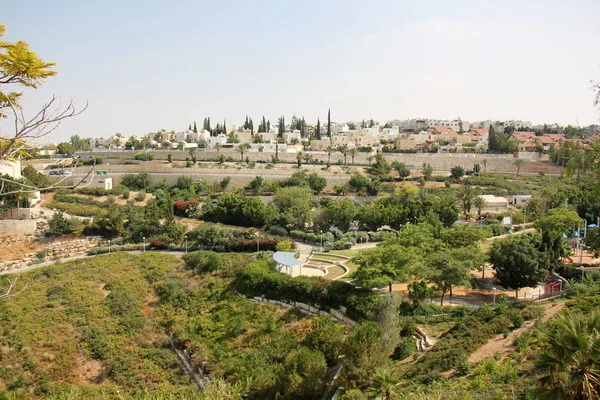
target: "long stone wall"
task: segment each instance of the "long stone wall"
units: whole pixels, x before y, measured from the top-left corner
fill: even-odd
[[[475,164],[481,164],[483,169],[483,160],[487,161],[486,172],[493,172],[512,173],[517,171],[514,163],[515,157],[511,154],[442,153],[384,153],[384,157],[391,162],[396,161],[404,162],[408,167],[414,170],[421,170],[424,163],[428,163],[437,171],[446,172],[455,166],[461,166],[468,170],[472,169]],[[560,167],[549,164],[547,154],[541,156],[537,153],[520,152],[518,158],[526,160],[520,171],[524,173],[560,173]],[[93,156],[102,158],[106,161],[112,159],[133,159],[137,151],[131,151],[109,152],[101,151],[99,152],[82,153],[82,156]],[[173,160],[184,160],[190,157],[189,152],[179,151],[168,151],[158,150],[153,152],[156,159],[165,160],[170,153]],[[275,154],[271,152],[248,152],[243,156],[250,161],[270,161]],[[197,159],[201,161],[217,161],[217,154],[215,149],[200,149],[195,153]],[[358,153],[353,162],[358,165],[368,165],[371,154],[365,153]],[[240,161],[240,154],[233,149],[223,149],[218,153],[236,161]],[[284,153],[280,152],[278,157],[281,162],[296,163],[296,153]],[[329,160],[326,152],[310,151],[305,153],[325,163]],[[344,160],[343,156],[340,152],[336,152],[331,155],[331,165]],[[347,162],[351,163],[352,159],[348,155]],[[98,169],[104,169],[101,164]]]
[[[37,225],[35,220],[25,220],[8,219],[4,220],[0,220],[0,232],[9,234],[18,235],[31,235],[35,234]]]

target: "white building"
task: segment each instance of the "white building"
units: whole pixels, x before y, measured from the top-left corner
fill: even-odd
[[[0,160],[0,175],[8,175],[15,179],[19,179],[22,177],[21,172],[21,163],[19,158],[15,160]]]

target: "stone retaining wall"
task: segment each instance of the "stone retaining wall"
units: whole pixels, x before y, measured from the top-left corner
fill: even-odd
[[[273,304],[287,309],[296,308],[303,313],[311,316],[330,315],[334,321],[341,324],[353,326],[358,325],[355,321],[346,316],[342,310],[346,310],[342,306],[341,310],[330,309],[329,312],[322,310],[320,307],[299,302],[289,302],[266,299],[266,298],[260,296],[256,296],[249,300],[264,304]]]
[[[59,258],[66,258],[78,255],[85,255],[89,249],[96,247],[101,238],[90,237],[89,238],[66,241],[53,242],[44,248],[45,255],[43,258],[39,258],[37,253],[28,253],[23,259],[0,262],[0,272],[18,270],[27,267],[33,262],[47,262]]]

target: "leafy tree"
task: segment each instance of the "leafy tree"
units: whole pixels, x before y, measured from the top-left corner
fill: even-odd
[[[464,168],[461,166],[456,166],[451,169],[451,175],[453,178],[458,180],[464,176],[465,172]]]
[[[275,194],[273,198],[273,202],[280,211],[281,217],[287,226],[299,228],[304,228],[305,224],[309,221],[311,208],[311,193],[309,189],[301,187],[285,187],[279,189]]]
[[[121,185],[125,186],[132,190],[145,190],[149,188],[151,181],[151,177],[149,173],[145,172],[137,174],[126,174],[122,176],[120,181]]]
[[[350,187],[355,191],[359,193],[365,192],[370,184],[370,180],[366,177],[357,172],[356,172],[354,173],[353,173],[349,182]]]
[[[534,223],[534,227],[539,230],[556,234],[569,233],[573,231],[575,227],[579,227],[583,226],[584,222],[578,215],[576,212],[565,208],[553,208],[547,212],[544,216],[539,217]]]
[[[52,235],[59,236],[70,232],[69,225],[69,219],[64,215],[62,211],[56,211],[48,222],[48,233]]]
[[[286,358],[283,364],[283,367],[278,379],[278,393],[274,398],[289,399],[314,399],[321,395],[326,383],[325,380],[327,376],[327,367],[325,359],[321,352],[312,350],[305,347],[300,347],[297,351],[290,353]]]
[[[391,171],[392,167],[382,154],[377,154],[375,157],[375,161],[369,170],[370,174],[375,176],[382,177],[386,177]]]
[[[430,179],[431,179],[433,172],[433,167],[428,163],[424,163],[422,167],[422,170],[423,176],[426,181]]]
[[[596,257],[600,256],[600,228],[595,228],[593,229],[589,229],[587,233],[587,235],[583,240],[586,246],[590,247],[594,253]]]
[[[170,152],[167,156],[167,159],[168,163],[172,163],[172,155]]]
[[[429,287],[426,281],[421,280],[411,282],[408,286],[408,294],[409,298],[415,306],[419,306],[422,301],[426,299],[431,297],[433,293],[433,288]]]
[[[261,176],[256,176],[249,184],[249,186],[248,186],[254,195],[261,195],[265,184],[265,179]]]
[[[543,376],[538,380],[539,385],[535,392],[536,398],[543,399],[593,399],[600,398],[600,373],[598,367],[600,356],[600,315],[597,311],[590,314],[574,313],[570,312],[557,315],[539,329],[540,335],[541,350],[535,362],[536,370]]]
[[[70,143],[66,142],[62,142],[57,145],[57,153],[62,154],[68,155],[72,155],[75,151],[75,150],[74,146]]]
[[[414,249],[395,244],[388,246],[366,250],[362,252],[352,260],[360,266],[353,276],[355,280],[361,287],[372,288],[379,288],[387,285],[391,293],[393,282],[406,281],[413,275],[419,263],[419,258]]]
[[[90,140],[89,138],[85,139],[79,137],[79,135],[74,135],[70,137],[70,142],[73,146],[75,151],[90,151],[91,149]]]
[[[319,225],[324,229],[329,229],[332,225],[344,231],[347,231],[354,220],[358,212],[358,207],[354,201],[347,199],[336,201],[330,201],[326,206],[321,209],[321,216]]]
[[[344,330],[339,324],[335,323],[330,316],[320,316],[310,320],[310,328],[304,340],[304,344],[310,348],[317,350],[323,353],[328,365],[332,366],[338,361],[338,357],[343,343]]]
[[[446,250],[431,254],[426,261],[428,269],[428,278],[441,292],[441,306],[443,303],[445,294],[448,292],[451,300],[453,293],[453,288],[457,286],[468,286],[471,276],[471,271],[483,264],[483,258],[478,247],[474,246],[469,248],[461,248]]]
[[[115,203],[108,208],[107,212],[96,216],[93,221],[93,228],[97,230],[103,237],[116,237],[121,235],[124,230],[124,223],[125,215],[120,206]]]
[[[394,161],[391,165],[393,169],[397,171],[399,176],[399,179],[402,180],[410,176],[410,171],[406,165],[402,162],[396,161]]]
[[[489,261],[496,272],[496,277],[502,286],[514,288],[517,295],[520,288],[534,286],[545,279],[548,273],[548,265],[546,265],[537,248],[538,245],[537,238],[529,234],[516,236],[500,241],[495,241],[488,254]]]
[[[294,243],[290,240],[283,240],[277,244],[276,247],[277,251],[288,252],[294,252],[295,250],[293,244]]]
[[[219,197],[215,206],[207,209],[205,215],[206,220],[243,226],[249,226],[260,227],[271,223],[276,217],[276,212],[272,206],[267,206],[259,199],[250,197],[246,197],[242,194],[233,193],[231,194],[224,194]]]
[[[369,384],[376,370],[382,366],[388,358],[385,347],[382,341],[383,331],[381,327],[375,322],[362,322],[349,334],[344,344],[344,367],[340,376],[340,380],[347,388],[364,387]]]
[[[326,179],[316,173],[313,173],[308,176],[308,184],[311,189],[318,194],[326,187],[327,183]]]
[[[346,145],[342,145],[344,146],[339,146],[338,149],[342,154],[344,158],[344,164],[348,165],[347,164],[347,156],[349,152],[348,146]]]

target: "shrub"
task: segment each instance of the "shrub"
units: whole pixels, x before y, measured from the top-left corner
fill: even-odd
[[[287,236],[288,233],[286,229],[283,227],[279,225],[271,225],[268,230],[269,230],[269,233],[279,236]]]
[[[144,190],[140,190],[135,197],[135,200],[139,202],[141,202],[145,200],[146,196],[146,192]]]
[[[150,161],[154,160],[154,154],[152,153],[148,153],[140,152],[135,155],[135,160],[144,161]]]
[[[129,200],[130,193],[129,189],[125,189],[122,194],[123,199],[127,200],[128,198]]]
[[[415,339],[410,336],[402,338],[396,346],[392,355],[392,359],[399,361],[403,360],[415,353],[417,350],[416,343]]]

